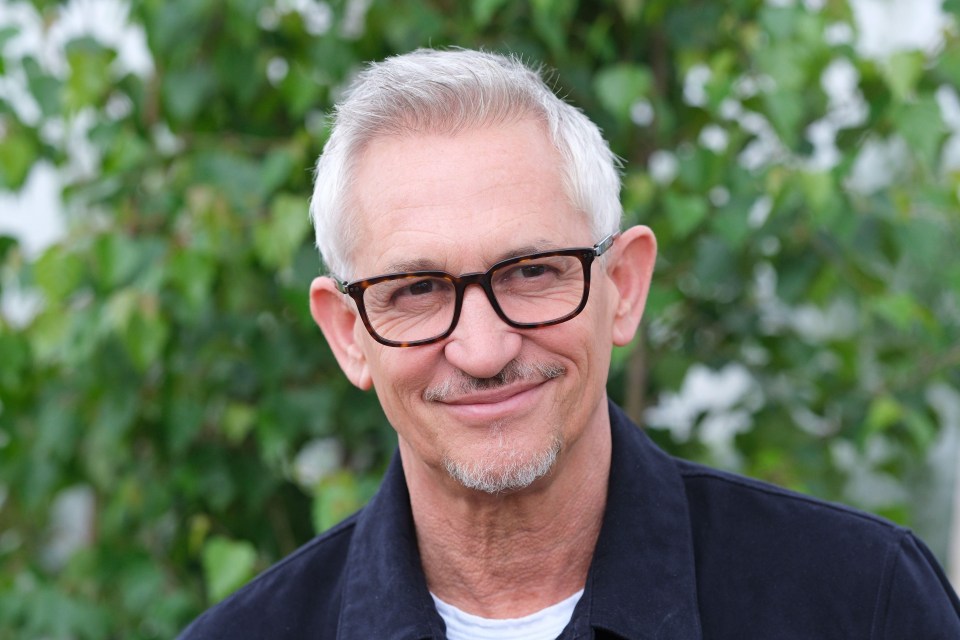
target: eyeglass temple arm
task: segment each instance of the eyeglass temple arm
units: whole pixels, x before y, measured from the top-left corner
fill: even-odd
[[[597,258],[604,253],[613,245],[615,240],[619,237],[621,231],[617,231],[604,238],[594,246],[594,254]]]

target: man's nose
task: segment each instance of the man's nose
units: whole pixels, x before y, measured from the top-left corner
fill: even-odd
[[[468,375],[478,378],[490,378],[499,373],[507,364],[518,356],[521,348],[522,338],[518,330],[507,325],[497,314],[482,288],[478,286],[468,286],[465,291],[459,320],[444,349],[445,356],[450,363]]]

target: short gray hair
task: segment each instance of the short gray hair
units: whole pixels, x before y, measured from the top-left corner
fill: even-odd
[[[561,158],[564,185],[573,206],[587,215],[596,240],[619,229],[621,218],[619,160],[611,151],[597,126],[582,112],[556,96],[543,80],[540,71],[529,68],[517,57],[464,49],[443,50],[421,49],[368,65],[357,77],[334,112],[332,130],[316,166],[315,185],[310,206],[317,246],[330,273],[351,278],[351,254],[358,241],[356,220],[349,212],[356,165],[368,143],[377,138],[423,133],[453,134],[472,129],[530,118],[543,122]]]

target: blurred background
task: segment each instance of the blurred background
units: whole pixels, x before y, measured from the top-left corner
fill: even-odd
[[[641,338],[616,353],[609,391],[668,451],[882,515],[921,533],[958,583],[960,568],[960,262],[960,0],[474,0],[72,0],[68,2],[0,0],[0,638],[169,638],[203,609],[363,504],[374,491],[396,441],[372,394],[358,392],[343,379],[306,307],[309,282],[321,269],[306,216],[313,164],[328,134],[328,110],[363,62],[425,46],[485,47],[546,64],[557,91],[597,121],[624,162],[626,224],[648,223],[660,239],[660,256]]]

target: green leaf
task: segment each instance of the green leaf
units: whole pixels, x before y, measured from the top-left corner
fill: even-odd
[[[871,302],[870,307],[875,313],[895,326],[898,330],[907,330],[916,322],[922,320],[922,311],[914,300],[907,294],[888,293],[875,297]]]
[[[124,454],[129,445],[127,435],[135,420],[137,408],[137,399],[132,389],[125,389],[121,387],[101,400],[92,421],[98,427],[86,433],[82,451],[87,473],[97,488],[107,490],[114,490],[121,476],[121,470],[128,460]]]
[[[936,67],[938,72],[943,75],[955,86],[960,85],[960,46],[955,45],[948,48],[938,60]],[[957,0],[956,4],[960,4],[960,0]]]
[[[886,431],[902,419],[904,415],[904,410],[901,404],[894,398],[888,395],[884,395],[874,399],[871,403],[866,418],[866,424],[869,431],[875,433]]]
[[[947,132],[938,104],[932,96],[924,96],[908,104],[901,105],[894,113],[893,117],[898,130],[914,152],[922,159],[926,166],[931,168],[936,166],[941,143]]]
[[[355,475],[347,470],[324,477],[314,496],[312,514],[314,529],[318,533],[328,529],[359,509],[365,502],[360,486]]]
[[[308,213],[308,203],[306,199],[288,194],[280,194],[273,202],[269,216],[265,223],[257,226],[254,230],[254,245],[257,257],[267,266],[277,268],[288,266],[291,262],[296,250],[304,241],[310,228]]]
[[[769,47],[765,48],[762,55],[756,62],[764,72],[774,80],[779,91],[801,95],[808,90],[806,73],[807,67],[803,63],[804,52],[801,47],[792,41],[780,41],[774,40]]]
[[[631,110],[634,104],[649,93],[652,82],[652,76],[647,68],[634,64],[619,64],[614,66],[603,69],[597,76],[594,83],[595,90],[603,106],[623,123],[629,122]]]
[[[113,80],[111,66],[116,56],[115,52],[105,48],[93,38],[86,37],[70,41],[65,49],[70,70],[66,85],[65,103],[70,110],[77,111],[88,106],[99,106],[112,86]]]
[[[47,311],[39,316],[34,322],[28,334],[31,348],[36,355],[38,362],[45,363],[62,359],[62,345],[71,325],[71,318],[65,313]]]
[[[641,17],[646,1],[644,0],[616,0],[616,3],[619,10],[624,19],[629,23],[634,23]]]
[[[169,259],[169,266],[165,273],[171,285],[182,298],[185,310],[193,314],[198,313],[203,306],[211,302],[210,295],[216,273],[216,263],[214,257],[192,248],[183,248],[175,251]]]
[[[26,370],[30,362],[30,353],[24,336],[5,331],[2,323],[0,323],[0,362],[4,363],[4,367],[0,367],[0,389],[9,390],[18,390],[22,386],[30,384],[29,379],[26,375]],[[0,406],[0,415],[2,415],[2,406]]]
[[[60,80],[44,71],[37,61],[33,57],[28,57],[23,60],[23,67],[26,74],[30,92],[40,107],[42,114],[47,117],[59,116],[62,108],[63,85]]]
[[[283,148],[271,152],[262,163],[260,177],[260,189],[261,193],[269,195],[288,181],[297,161],[293,154],[288,148]]]
[[[126,331],[137,310],[139,302],[139,295],[137,291],[131,288],[125,288],[113,293],[103,306],[103,312],[101,317],[102,329],[105,333],[121,333]]]
[[[760,12],[761,24],[770,35],[777,40],[786,40],[792,37],[796,28],[797,23],[798,11],[794,8],[790,6],[784,7],[767,5]]]
[[[34,137],[23,128],[12,127],[4,134],[0,128],[0,171],[0,189],[17,191],[22,187],[34,163],[38,159],[39,147]]]
[[[157,306],[157,301],[153,296],[147,295],[140,298],[137,312],[130,320],[128,326],[122,335],[123,343],[133,363],[139,371],[144,371],[152,364],[158,361],[162,351],[166,345],[170,332],[170,325],[160,315]]]
[[[472,4],[472,12],[475,23],[480,27],[484,27],[488,25],[497,11],[506,5],[508,0],[475,0]]]
[[[246,541],[235,541],[222,536],[213,536],[205,542],[202,554],[202,564],[206,583],[207,597],[211,603],[219,602],[243,585],[253,576],[257,553],[252,544]]]
[[[925,451],[932,445],[937,435],[937,427],[927,416],[920,412],[915,410],[907,410],[904,420],[907,432],[913,444],[920,451]]]
[[[764,95],[771,121],[778,135],[790,148],[795,148],[800,140],[802,132],[801,126],[805,113],[805,106],[803,102],[802,93],[789,90],[778,90]]]
[[[80,435],[76,428],[77,422],[71,409],[75,408],[68,402],[53,403],[53,393],[47,393],[44,398],[48,401],[39,408],[36,424],[36,444],[32,451],[40,461],[46,460],[45,464],[53,466],[55,461],[62,461],[68,458],[74,450],[76,442]]]
[[[300,117],[310,109],[315,108],[324,85],[317,81],[315,67],[299,64],[295,64],[290,67],[287,75],[280,84],[280,90],[283,94],[291,114]]]
[[[216,89],[217,79],[212,70],[205,64],[200,63],[185,69],[179,69],[172,71],[163,77],[163,84],[162,95],[166,109],[174,120],[181,121],[187,121],[196,116],[208,98]]]
[[[227,407],[224,413],[222,427],[224,434],[229,442],[233,444],[239,444],[247,435],[255,423],[257,412],[255,408],[249,405],[235,402],[231,402]]]
[[[93,272],[99,286],[105,289],[115,288],[127,283],[133,278],[145,256],[142,248],[129,238],[119,234],[106,233],[96,238],[93,248],[94,266]]]
[[[20,33],[20,31],[16,26],[6,25],[0,28],[0,58],[4,57],[2,54],[5,47],[8,42]]]
[[[562,57],[566,47],[566,37],[569,30],[569,24],[577,5],[577,0],[532,0],[531,4],[533,11],[533,25],[535,33],[545,42],[552,53],[558,57]]]
[[[730,300],[741,291],[743,285],[735,268],[735,261],[734,256],[725,242],[718,238],[703,236],[697,241],[696,260],[693,272],[696,276],[702,296],[707,299]]]
[[[10,231],[0,231],[0,268],[2,268],[8,257],[12,256],[20,244],[18,239],[11,235],[4,235]],[[2,292],[4,283],[0,280],[0,292]]]
[[[60,306],[69,295],[73,293],[83,277],[83,265],[81,259],[62,245],[54,245],[45,251],[33,266],[34,280],[49,302]]]
[[[697,226],[707,217],[708,207],[706,200],[702,197],[694,195],[683,195],[669,192],[665,195],[664,204],[668,221],[677,239],[682,239],[690,235]]]
[[[232,216],[252,216],[260,206],[264,195],[261,190],[262,186],[261,164],[253,159],[248,152],[242,153],[232,150],[210,149],[196,156],[194,167],[194,179],[198,182],[206,182],[214,186],[225,195],[233,209]],[[210,220],[218,226],[224,227],[229,226],[220,220]]]
[[[917,84],[922,74],[926,59],[925,55],[918,51],[902,51],[894,54],[881,65],[881,75],[896,98],[901,102],[905,102],[913,98]]]
[[[198,383],[191,379],[181,377],[177,388],[170,401],[166,403],[165,412],[165,418],[162,424],[163,438],[168,449],[176,455],[180,455],[193,440],[201,429],[204,410],[204,405],[202,401],[194,396]]]

